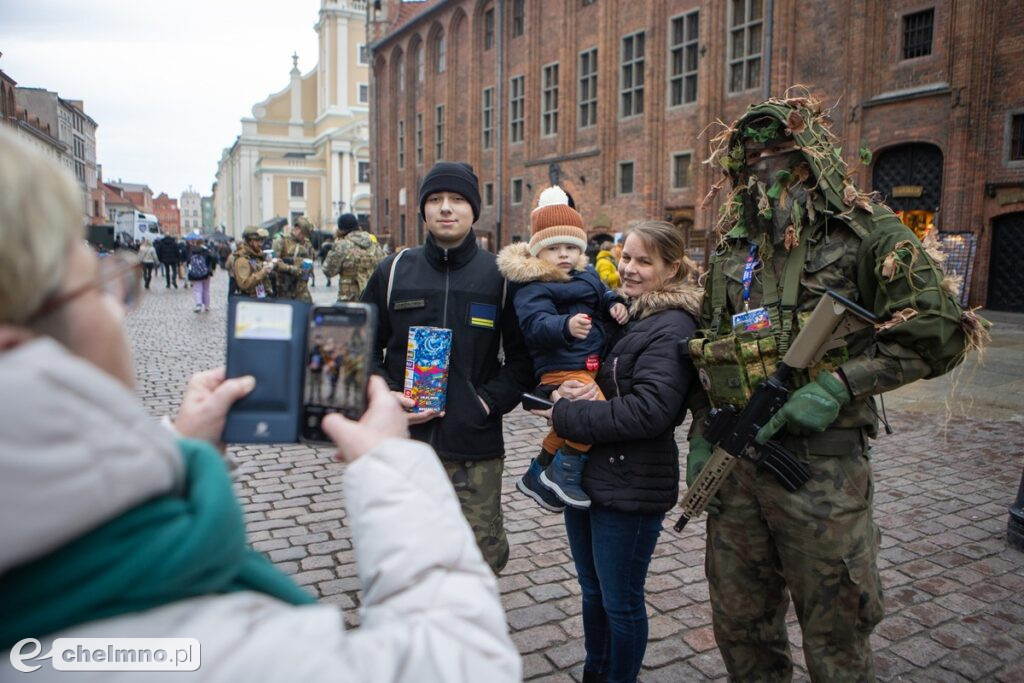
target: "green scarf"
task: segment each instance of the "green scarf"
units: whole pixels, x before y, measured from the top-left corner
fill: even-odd
[[[8,649],[23,638],[43,636],[81,623],[141,611],[193,597],[239,591],[258,591],[292,604],[313,604],[315,600],[275,567],[263,555],[248,547],[241,511],[219,454],[206,442],[179,440],[186,471],[185,493],[163,495],[138,506],[39,559],[13,569],[0,578],[0,650]]]

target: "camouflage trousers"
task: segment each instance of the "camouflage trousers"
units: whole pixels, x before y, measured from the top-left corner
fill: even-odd
[[[484,559],[497,575],[507,564],[509,557],[509,546],[503,523],[501,504],[502,476],[505,460],[498,458],[480,461],[441,461],[457,495],[463,513],[472,530]]]
[[[857,430],[838,430],[856,435],[854,443],[833,438],[829,449],[829,433],[785,444],[810,468],[813,477],[796,493],[788,493],[771,474],[747,461],[739,461],[718,495],[723,509],[708,520],[706,568],[709,583],[715,638],[732,680],[789,681],[793,675],[785,617],[791,596],[801,628],[805,658],[812,681],[873,681],[874,671],[869,636],[883,615],[882,591],[877,565],[879,531],[872,517],[873,481],[863,437]]]

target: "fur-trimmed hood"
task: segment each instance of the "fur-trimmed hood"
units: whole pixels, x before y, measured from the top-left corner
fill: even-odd
[[[665,310],[682,310],[692,315],[695,319],[699,319],[702,299],[704,294],[703,289],[696,285],[681,282],[674,283],[663,289],[644,293],[629,302],[630,319],[640,320]]]
[[[546,282],[568,282],[572,277],[557,267],[546,262],[530,254],[528,242],[519,242],[508,245],[501,250],[497,257],[497,265],[502,275],[512,282],[519,284],[537,281]],[[575,270],[585,270],[589,262],[585,255],[581,254]]]

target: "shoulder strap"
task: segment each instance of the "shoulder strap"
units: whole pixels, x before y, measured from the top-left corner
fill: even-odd
[[[717,251],[710,260],[712,289],[711,291],[712,319],[709,331],[716,338],[720,335],[722,322],[727,303],[726,280],[722,265],[723,259]]]
[[[389,309],[391,305],[391,299],[396,269],[399,260],[406,250],[403,250],[398,252],[392,262],[390,269],[387,287],[386,305]]]
[[[796,246],[787,258],[783,274],[783,286],[781,300],[781,334],[778,339],[778,350],[780,359],[785,353],[791,340],[796,307],[800,285],[800,276],[803,271],[807,255],[809,239],[807,235],[803,235]]]

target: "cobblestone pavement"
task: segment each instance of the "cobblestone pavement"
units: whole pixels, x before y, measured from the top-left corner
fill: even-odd
[[[880,561],[888,614],[872,636],[878,674],[881,680],[993,680],[1007,682],[1024,680],[1024,554],[1006,546],[1007,509],[1016,495],[1024,458],[1020,395],[1010,420],[973,419],[901,408],[888,413],[896,434],[878,440],[872,454],[876,477],[876,518],[883,531]],[[245,469],[237,485],[253,545],[322,600],[346,609],[350,625],[357,625],[360,594],[341,491],[345,468],[329,461],[329,451],[296,445],[232,448]],[[560,516],[547,514],[513,489],[547,428],[540,419],[517,410],[505,422],[507,462],[504,486],[504,504],[512,557],[499,582],[513,637],[523,655],[526,678],[546,681],[571,681],[580,679],[583,655],[579,594]],[[666,524],[653,559],[647,584],[650,636],[642,682],[724,679],[724,666],[714,644],[703,563],[704,525],[694,522],[679,536]],[[187,376],[223,361],[225,278],[220,271],[214,279],[214,312],[195,315],[189,290],[167,290],[155,277],[153,290],[127,322],[136,357],[140,395],[154,415],[173,414]],[[799,649],[800,631],[791,613],[790,630],[799,681],[807,678]],[[321,280],[314,296],[325,303],[334,299]],[[1021,344],[1024,327],[1001,332]],[[987,395],[983,381],[959,391]]]

